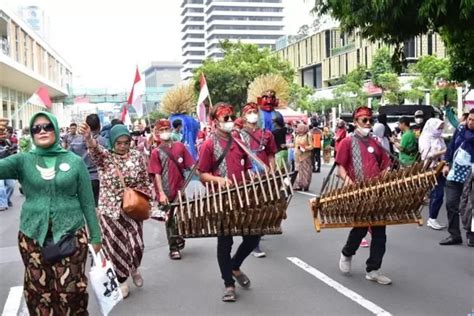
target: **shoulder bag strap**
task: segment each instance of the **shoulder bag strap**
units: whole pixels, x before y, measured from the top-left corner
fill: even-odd
[[[184,178],[184,171],[179,163],[167,148],[161,146],[159,147],[158,147],[160,151],[164,152],[168,157],[176,166],[180,172],[183,178]]]
[[[264,133],[262,129],[262,135],[261,139],[259,139],[251,133],[245,129],[242,130],[259,144],[259,147],[261,147],[263,143],[264,137]]]
[[[112,159],[111,159],[115,167],[117,175],[118,175],[122,184],[124,189],[126,188],[125,180],[124,179],[123,175],[120,170],[118,166],[112,156]]]
[[[213,172],[215,172],[219,167],[222,162],[229,151],[231,146],[233,142],[233,137],[230,137],[229,141],[228,141],[224,150],[220,156],[217,160],[213,168]],[[217,141],[218,143],[218,140]]]

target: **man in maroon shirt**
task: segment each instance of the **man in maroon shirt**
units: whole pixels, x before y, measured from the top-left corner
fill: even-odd
[[[200,173],[201,181],[225,187],[234,183],[230,180],[235,176],[238,182],[242,180],[242,172],[246,173],[252,166],[250,159],[245,152],[241,149],[232,136],[235,118],[233,108],[230,104],[220,103],[215,105],[211,113],[211,119],[215,125],[215,131],[202,145],[199,155],[198,169]],[[224,280],[225,290],[222,300],[225,302],[234,302],[236,299],[234,277],[242,287],[247,288],[250,286],[250,279],[239,269],[243,262],[256,246],[260,240],[260,236],[247,236],[243,236],[243,240],[234,256],[231,257],[233,238],[232,236],[217,236],[217,257],[223,281]]]
[[[370,136],[371,129],[373,124],[372,112],[370,108],[366,107],[358,107],[354,113],[354,123],[356,127],[354,133],[342,140],[340,144],[336,157],[336,163],[338,167],[338,176],[346,181],[346,184],[359,182],[376,177],[390,168],[390,158],[376,140]],[[386,285],[391,283],[390,279],[379,272],[385,251],[386,239],[386,226],[372,226],[371,231],[372,237],[370,251],[370,255],[366,263],[366,279]],[[340,270],[344,273],[350,273],[352,256],[356,253],[362,239],[367,233],[369,227],[355,227],[350,232],[346,244],[342,250],[339,266]]]
[[[173,142],[171,139],[171,126],[169,120],[163,119],[158,121],[155,127],[158,131],[161,142],[159,146],[152,151],[149,164],[149,173],[155,174],[155,187],[161,205],[167,205],[175,199],[179,190],[183,189],[184,183],[184,169],[191,169],[195,162],[183,143],[179,142]],[[176,260],[181,259],[180,249],[184,248],[184,239],[177,237],[172,237],[177,235],[176,227],[172,216],[167,216],[166,226],[166,230],[170,251],[169,255],[171,259]]]
[[[266,166],[275,168],[275,155],[277,151],[275,140],[273,134],[268,130],[264,130],[258,126],[259,119],[259,109],[257,103],[250,102],[245,105],[241,112],[244,123],[244,127],[240,132],[241,137],[245,144],[260,160],[264,162]],[[253,255],[258,258],[262,258],[266,256],[266,253],[260,249],[260,244],[253,250]],[[261,166],[254,161],[252,161],[253,165],[253,171],[258,172],[264,172]]]

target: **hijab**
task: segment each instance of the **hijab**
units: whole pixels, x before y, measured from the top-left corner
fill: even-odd
[[[431,152],[435,152],[440,151],[446,149],[446,145],[444,140],[442,136],[442,131],[439,130],[439,128],[444,122],[437,118],[430,118],[426,123],[424,128],[419,138],[419,150],[421,154],[421,159],[426,159]]]
[[[42,116],[46,117],[54,126],[55,141],[49,148],[44,148],[40,147],[35,144],[35,148],[31,150],[31,152],[40,156],[47,157],[53,157],[64,154],[68,153],[68,151],[61,147],[60,142],[59,126],[56,117],[52,114],[48,112],[44,111],[37,112],[39,113],[34,114],[30,121],[30,134],[34,144],[34,136],[32,132],[32,128],[37,117]]]
[[[122,124],[118,124],[118,125],[113,126],[110,131],[110,137],[109,142],[110,140],[110,147],[112,152],[114,149],[115,143],[119,137],[124,136],[129,136],[127,137],[131,138],[130,132],[126,126]]]
[[[309,132],[309,128],[306,124],[302,123],[301,123],[297,126],[296,133],[296,134],[301,136],[302,135],[307,134]]]

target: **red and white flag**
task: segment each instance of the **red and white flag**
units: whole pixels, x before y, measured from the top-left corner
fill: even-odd
[[[198,99],[196,111],[197,115],[199,121],[205,123],[206,121],[206,108],[204,102],[206,99],[210,97],[210,96],[207,84],[205,77],[203,73],[201,73],[200,82],[200,91]]]
[[[124,104],[122,110],[121,117],[121,121],[127,126],[132,125],[130,117],[128,113],[128,109],[129,105],[128,104]]]
[[[127,101],[128,105],[129,105],[133,106],[139,118],[143,116],[143,96],[145,93],[145,87],[144,82],[141,78],[139,70],[137,65],[134,80],[130,94]]]
[[[52,107],[52,102],[50,98],[49,97],[47,88],[45,86],[41,86],[26,102],[30,104],[40,106],[44,108],[49,109]]]

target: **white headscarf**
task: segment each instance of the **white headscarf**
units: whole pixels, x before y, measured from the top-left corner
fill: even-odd
[[[439,128],[444,122],[437,118],[430,118],[426,123],[420,136],[418,141],[419,145],[419,151],[421,154],[421,159],[425,160],[430,157],[436,152],[446,149],[446,145],[442,136],[442,131],[439,130]]]

